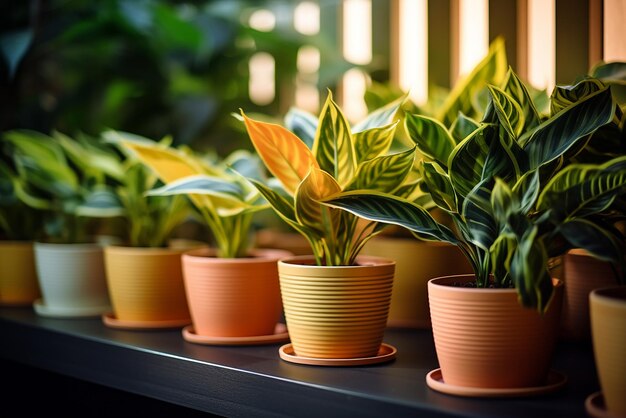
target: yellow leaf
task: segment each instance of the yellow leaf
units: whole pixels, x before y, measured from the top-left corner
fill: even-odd
[[[313,154],[302,140],[285,128],[279,125],[252,120],[241,111],[250,138],[256,150],[270,172],[281,181],[286,190],[293,194],[312,167],[320,168]]]
[[[184,177],[200,174],[205,174],[205,169],[192,158],[168,148],[162,148],[156,145],[152,146],[143,145],[127,141],[123,141],[123,145],[127,148],[132,150],[140,161],[152,170],[156,176],[165,183],[169,183]]]
[[[334,236],[338,225],[341,212],[340,210],[328,207],[319,203],[320,200],[331,195],[341,192],[341,188],[334,178],[329,174],[318,168],[312,168],[310,172],[301,183],[297,190],[295,201],[295,209],[298,222],[316,231],[322,236]]]

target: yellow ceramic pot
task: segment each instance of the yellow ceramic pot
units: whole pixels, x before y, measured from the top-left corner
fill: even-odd
[[[35,266],[33,244],[32,242],[10,241],[0,241],[0,305],[5,306],[31,306],[34,301],[40,297],[40,289],[38,283]]]
[[[294,352],[298,356],[316,358],[349,359],[375,356],[380,349],[385,331],[393,283],[395,264],[392,260],[368,256],[359,256],[355,266],[316,266],[312,256],[297,256],[278,261],[281,293],[287,325]]]

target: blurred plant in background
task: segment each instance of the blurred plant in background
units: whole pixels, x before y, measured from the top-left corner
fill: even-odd
[[[297,52],[302,45],[314,45],[320,50],[324,69],[320,74],[319,88],[331,87],[349,66],[342,58],[334,42],[329,42],[322,34],[306,36],[295,31],[288,20],[277,18],[274,27],[266,31],[253,29],[247,23],[250,15],[261,7],[272,8],[278,17],[294,7],[294,2],[286,0],[263,1],[243,0],[101,0],[96,2],[86,0],[4,1],[0,6],[0,129],[28,128],[46,133],[55,130],[71,133],[82,131],[95,136],[106,129],[126,130],[149,137],[161,137],[170,133],[177,144],[189,144],[197,148],[213,148],[223,153],[249,146],[244,134],[229,114],[241,107],[268,114],[277,114],[291,103],[280,103],[284,96],[277,88],[276,99],[264,106],[254,105],[248,95],[248,61],[255,52],[264,51],[272,55],[276,63],[276,79],[290,82],[295,77]]]

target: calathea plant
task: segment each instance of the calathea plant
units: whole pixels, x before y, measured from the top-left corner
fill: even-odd
[[[17,175],[13,175],[7,170],[2,170],[10,177],[15,196],[24,204],[41,212],[45,231],[41,238],[56,242],[69,243],[89,241],[94,239],[92,235],[98,231],[89,229],[89,219],[121,216],[123,211],[110,183],[120,179],[124,174],[119,162],[119,158],[114,151],[98,144],[96,140],[85,136],[71,138],[57,131],[51,136],[28,130],[16,130],[4,133],[4,139],[10,148]]]
[[[553,287],[547,268],[547,260],[572,246],[584,248],[596,256],[617,262],[621,257],[617,235],[601,217],[618,195],[623,193],[626,185],[626,156],[619,156],[599,164],[585,165],[570,162],[571,158],[583,150],[592,134],[612,121],[615,113],[615,105],[608,86],[591,91],[562,106],[545,120],[536,111],[527,89],[511,70],[501,87],[489,86],[490,104],[481,123],[467,123],[464,135],[457,135],[436,120],[418,115],[407,115],[405,126],[421,152],[432,160],[422,162],[423,183],[438,207],[450,214],[455,226],[451,229],[439,223],[423,208],[397,195],[366,190],[345,191],[322,199],[329,207],[342,209],[369,220],[391,223],[407,228],[419,237],[447,242],[457,245],[473,266],[478,287],[516,287],[522,305],[544,310],[549,302]],[[551,100],[554,107],[562,102],[557,93]]]
[[[189,149],[176,149],[164,143],[159,143],[127,133],[111,131],[104,136],[129,152],[146,168],[164,184],[158,187],[149,188],[145,193],[151,198],[175,197],[181,199],[187,196],[213,235],[218,257],[233,258],[246,256],[248,249],[248,242],[253,214],[257,211],[267,208],[267,204],[262,197],[236,170],[261,182],[265,181],[259,162],[252,154],[242,151],[235,152],[222,161],[213,162]]]
[[[249,179],[283,220],[308,240],[318,265],[352,265],[357,255],[367,240],[380,232],[382,226],[376,222],[364,221],[350,213],[320,204],[321,200],[338,193],[354,190],[374,190],[409,197],[417,186],[410,176],[414,162],[415,148],[392,154],[388,153],[398,121],[392,121],[403,99],[394,102],[373,112],[352,128],[329,93],[318,120],[303,119],[297,113],[291,116],[301,119],[292,122],[300,136],[282,126],[251,119],[242,112],[248,134],[256,150],[268,169],[282,184],[283,189],[274,189],[256,179]]]

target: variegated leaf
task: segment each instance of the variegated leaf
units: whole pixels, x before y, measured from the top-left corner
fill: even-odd
[[[257,121],[247,117],[242,110],[242,114],[250,138],[256,150],[270,172],[282,182],[286,190],[293,194],[300,183],[308,173],[311,167],[319,167],[314,155],[309,149],[304,142],[287,129],[278,125]]]
[[[534,207],[539,195],[540,189],[539,170],[534,170],[524,174],[513,187],[513,191],[520,200],[520,212],[523,214],[528,214]]]
[[[509,68],[503,86],[503,90],[509,95],[521,106],[524,122],[522,131],[527,131],[539,125],[541,120],[532,98],[527,88],[511,68]]]
[[[378,157],[364,162],[359,165],[358,169],[353,181],[346,187],[346,190],[365,189],[375,190],[383,192],[391,192],[397,189],[403,182],[413,167],[415,155],[415,147],[402,152]]]
[[[393,141],[398,122],[397,121],[389,125],[379,128],[371,128],[354,134],[354,142],[356,155],[356,159],[358,164],[385,154],[387,153]]]
[[[558,230],[565,239],[571,244],[573,248],[581,248],[587,251],[596,258],[606,261],[616,263],[622,260],[623,256],[623,251],[618,244],[615,236],[595,222],[585,219],[573,219],[558,226]]]
[[[310,113],[303,110],[291,107],[285,116],[285,127],[297,136],[311,149],[313,145],[317,129],[318,119]]]
[[[421,153],[432,159],[442,165],[447,166],[449,157],[456,144],[454,140],[444,125],[435,119],[426,116],[411,114],[407,114],[405,118],[405,127],[410,137],[418,147]]]
[[[465,220],[469,234],[469,241],[483,250],[487,253],[493,243],[498,237],[500,230],[494,217],[493,211],[490,200],[491,190],[494,186],[494,181],[491,179],[487,179],[478,183],[468,194],[463,202],[462,211],[462,215]]]
[[[327,205],[345,210],[357,216],[373,221],[401,226],[421,235],[433,238],[440,241],[458,244],[458,240],[452,231],[446,227],[437,223],[427,211],[419,206],[400,198],[390,195],[377,192],[361,191],[343,192],[324,201]]]
[[[126,211],[116,193],[112,190],[105,187],[101,187],[94,190],[85,197],[83,202],[77,207],[74,213],[78,216],[93,217],[114,217],[126,215]]]
[[[294,202],[295,204],[295,215],[298,222],[310,230],[316,231],[320,237],[336,237],[341,226],[340,221],[341,212],[336,209],[330,208],[320,203],[320,201],[341,191],[340,186],[331,175],[320,169],[313,168],[305,178],[297,189]]]
[[[491,271],[495,282],[503,285],[508,279],[510,267],[515,250],[517,241],[514,235],[509,233],[503,233],[498,237],[489,250],[491,266]]]
[[[516,196],[508,185],[500,179],[496,179],[495,185],[490,197],[494,218],[502,225],[506,225],[510,214],[516,211],[519,211],[520,205]]]
[[[474,131],[480,127],[479,123],[463,114],[460,112],[450,128],[449,131],[456,144],[460,143],[464,139],[468,136]]]
[[[567,86],[556,86],[554,89],[550,99],[550,105],[551,115],[553,116],[585,97],[605,88],[604,84],[599,79],[587,78],[573,85]]]
[[[320,168],[330,174],[343,187],[347,185],[354,175],[356,171],[356,153],[353,142],[349,124],[341,110],[333,100],[330,91],[320,115],[316,136],[313,147],[313,153]]]
[[[610,91],[606,88],[589,95],[538,126],[527,140],[521,144],[529,159],[529,169],[539,168],[559,158],[568,151],[573,152],[582,146],[580,143],[598,128],[610,122],[613,118],[614,106]]]
[[[448,174],[436,163],[424,162],[423,165],[423,178],[428,188],[430,195],[438,207],[449,213],[458,213],[458,206],[457,197]]]
[[[397,113],[409,95],[405,94],[403,96],[368,114],[366,118],[353,126],[352,131],[356,133],[362,132],[374,128],[379,128],[390,125],[395,121]]]
[[[492,104],[495,110],[501,125],[502,125],[512,138],[517,139],[520,135],[525,125],[525,121],[523,111],[521,107],[514,98],[509,95],[502,90],[494,86],[488,86],[492,100]]]

